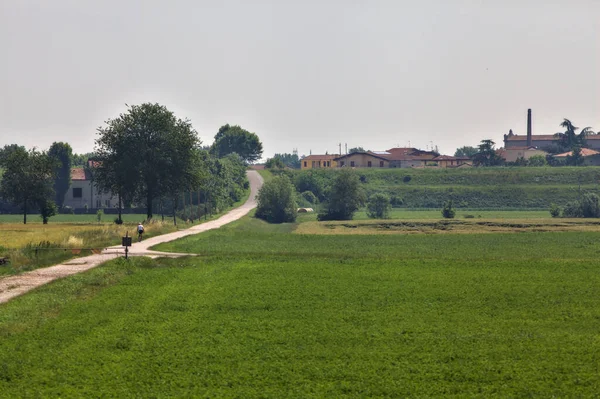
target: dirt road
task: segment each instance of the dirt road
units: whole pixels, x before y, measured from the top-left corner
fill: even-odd
[[[40,269],[14,276],[6,277],[0,280],[0,303],[6,302],[13,298],[54,280],[91,269],[111,259],[124,254],[122,246],[113,246],[105,249],[102,254],[93,255],[73,259],[62,264]],[[250,184],[251,191],[248,200],[241,206],[232,210],[218,219],[194,226],[188,229],[146,239],[139,243],[135,243],[130,247],[129,256],[172,257],[187,256],[191,254],[167,253],[149,250],[152,246],[187,236],[218,228],[242,217],[256,207],[256,196],[263,183],[262,177],[255,171],[248,171],[247,174]]]

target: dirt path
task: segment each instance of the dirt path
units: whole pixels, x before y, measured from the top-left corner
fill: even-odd
[[[72,259],[62,264],[36,270],[18,275],[0,279],[0,303],[6,302],[13,298],[54,280],[88,270],[116,257],[125,255],[122,246],[107,247],[101,254]],[[247,175],[250,182],[251,191],[248,200],[241,206],[232,210],[218,219],[194,226],[188,229],[149,238],[139,243],[135,243],[130,247],[129,256],[170,257],[190,256],[190,254],[180,253],[168,253],[150,250],[149,248],[157,244],[172,241],[187,236],[218,228],[242,217],[256,207],[256,196],[263,183],[262,177],[255,171],[248,171]]]

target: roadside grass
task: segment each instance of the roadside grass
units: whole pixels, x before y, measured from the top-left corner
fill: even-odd
[[[296,224],[270,225],[249,217],[223,228],[162,245],[158,248],[198,253],[205,256],[179,259],[118,259],[87,273],[57,281],[0,307],[0,391],[7,397],[51,396],[138,397],[473,397],[592,397],[600,391],[599,363],[600,289],[598,233],[584,232],[559,233],[329,236],[290,234]]]

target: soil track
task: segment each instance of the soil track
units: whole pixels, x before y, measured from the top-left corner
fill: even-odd
[[[6,302],[33,289],[57,279],[88,270],[116,257],[125,255],[122,246],[107,247],[101,254],[72,259],[64,263],[5,278],[0,279],[0,303]],[[149,248],[157,244],[172,241],[187,236],[218,228],[231,222],[239,219],[256,207],[256,196],[263,183],[263,179],[257,171],[249,170],[247,174],[250,184],[251,191],[248,200],[241,206],[232,210],[218,219],[194,226],[188,229],[153,237],[132,245],[129,251],[129,256],[170,257],[190,256],[192,254],[178,253],[169,253],[150,250]]]

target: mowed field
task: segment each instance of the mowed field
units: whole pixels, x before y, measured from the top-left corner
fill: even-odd
[[[595,231],[464,234],[300,234],[298,225],[270,226],[250,217],[224,228],[159,246],[159,250],[188,251],[200,256],[180,259],[118,259],[87,273],[56,282],[0,306],[0,396],[11,397],[323,397],[595,397],[600,390],[600,312],[599,233]]]

